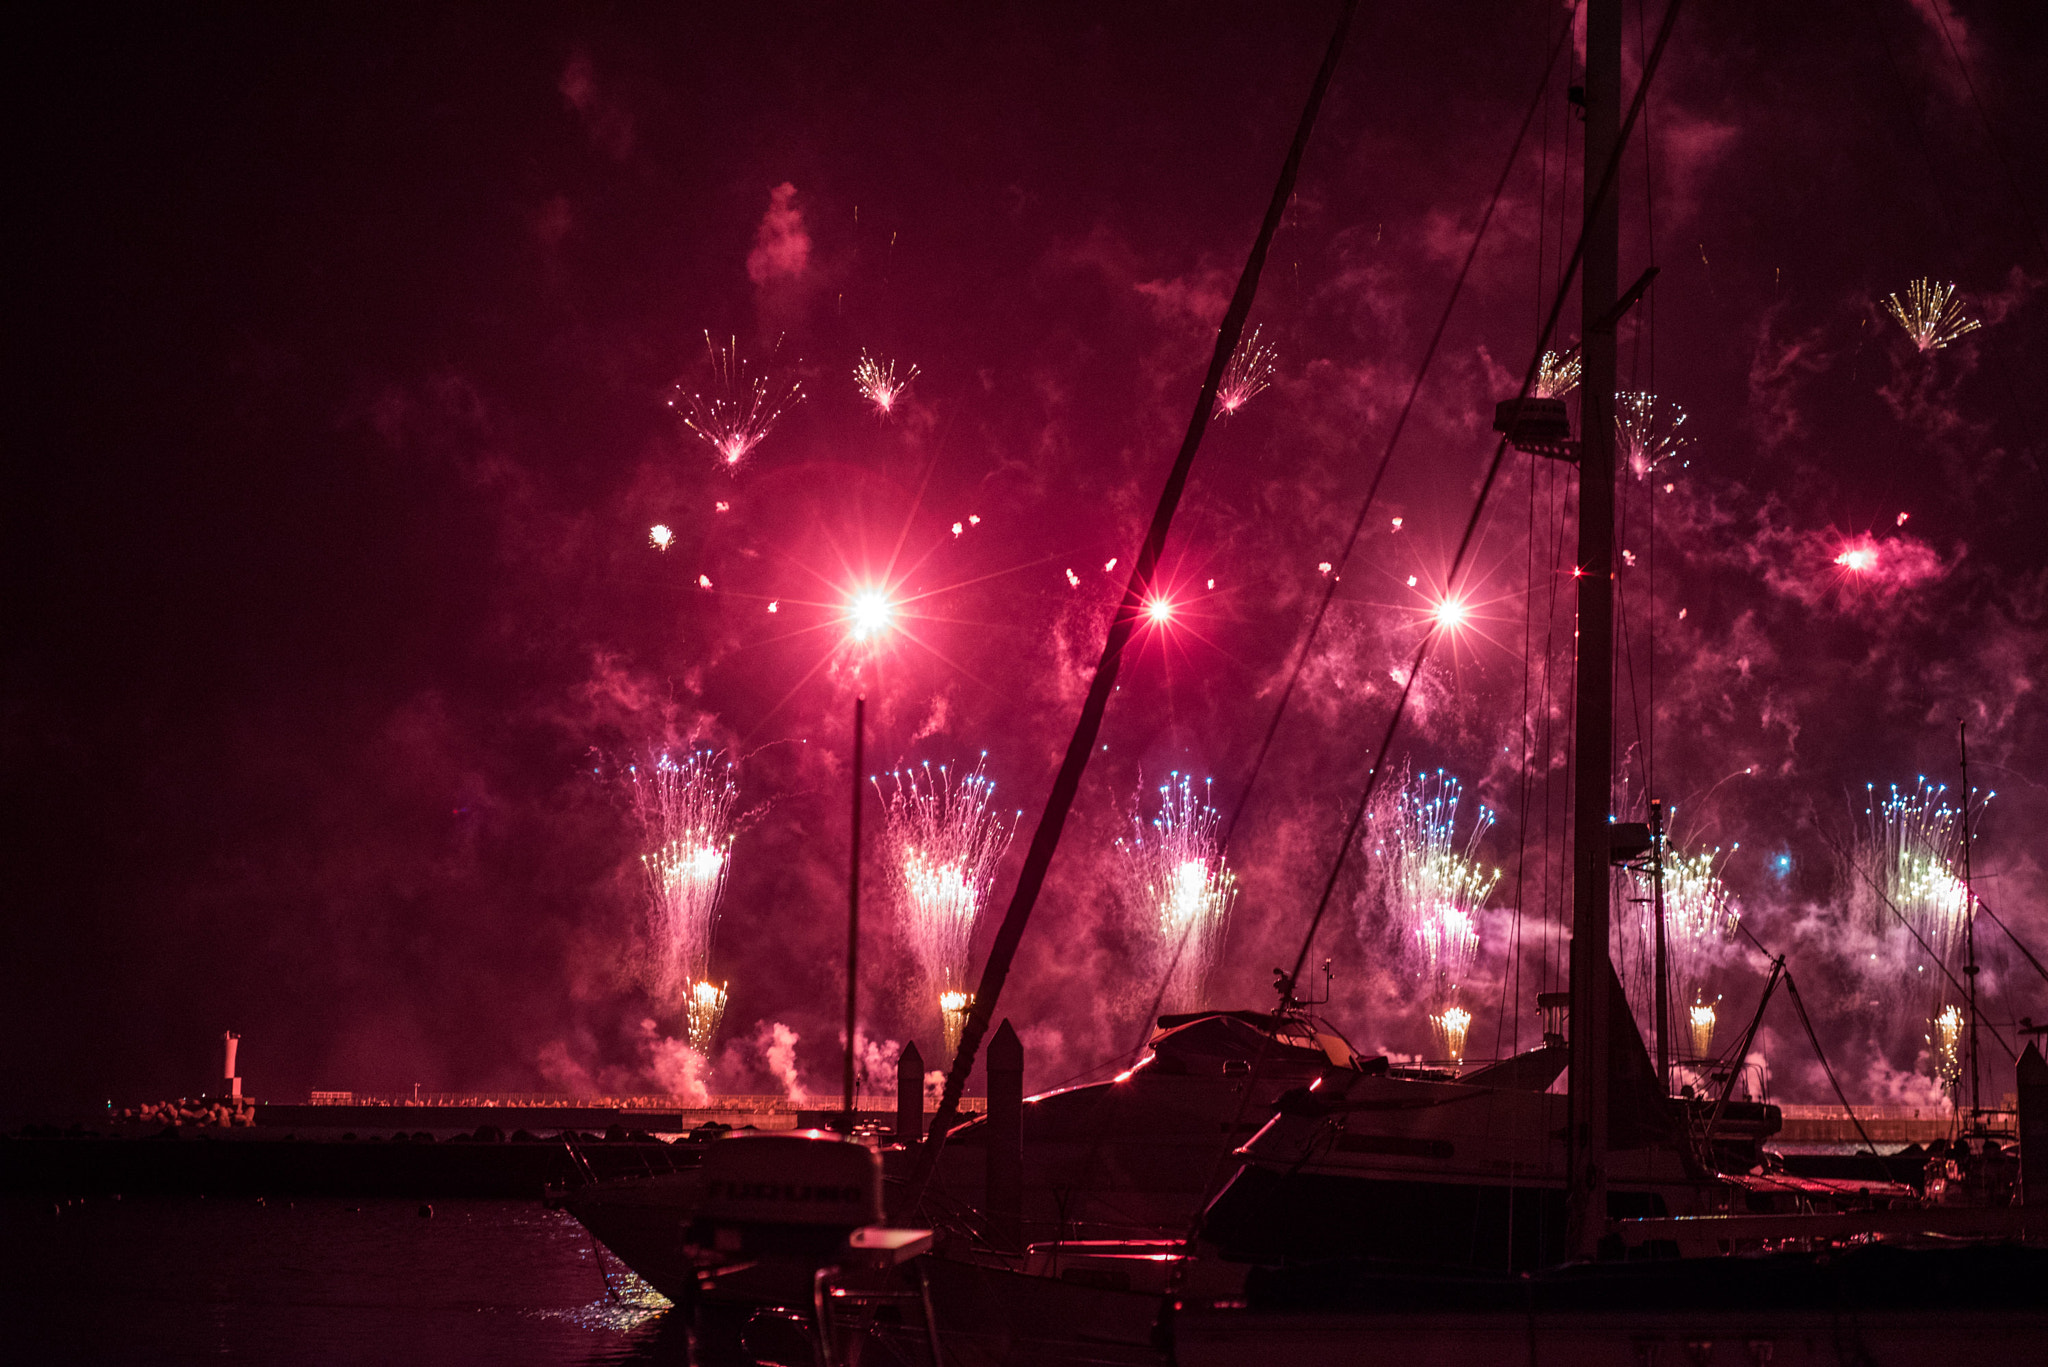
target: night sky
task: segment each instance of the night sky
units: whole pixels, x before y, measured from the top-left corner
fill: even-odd
[[[273,6],[47,10],[16,26],[4,728],[8,804],[0,1110],[36,1114],[199,1092],[217,1075],[220,1031],[240,1031],[247,1090],[650,1090],[667,1015],[641,981],[644,891],[619,771],[650,746],[704,743],[737,756],[745,808],[716,955],[733,988],[713,1087],[770,1090],[763,1038],[786,1025],[808,1086],[836,1090],[852,698],[869,695],[868,770],[979,757],[1023,829],[995,884],[1006,900],[1336,11],[1332,4],[622,7],[330,14]],[[1852,1098],[1925,1099],[1925,1003],[1842,863],[1864,823],[1865,785],[1956,784],[1958,719],[1989,802],[1974,860],[1984,900],[2040,954],[2048,950],[2048,613],[2047,33],[2030,7],[1927,0],[1692,6],[1680,21],[1621,183],[1622,279],[1662,272],[1620,334],[1622,385],[1684,406],[1689,446],[1647,479],[1624,479],[1617,767],[1677,805],[1680,843],[1721,850],[1747,927],[1791,965]],[[1001,1010],[1023,1030],[1032,1085],[1057,1084],[1133,1043],[1149,995],[1118,899],[1112,842],[1169,772],[1194,773],[1235,809],[1259,735],[1533,97],[1542,96],[1387,481],[1231,851],[1243,883],[1214,1000],[1262,1007],[1271,965],[1290,961],[1491,453],[1492,404],[1515,391],[1575,229],[1581,180],[1571,50],[1543,76],[1568,6],[1362,6],[1251,316],[1279,355],[1273,387],[1209,431],[1164,562],[1175,624],[1140,634]],[[1502,869],[1471,989],[1476,1053],[1534,1039],[1534,992],[1562,984],[1554,852],[1562,837],[1571,542],[1561,465],[1513,455],[1489,502],[1469,590],[1475,618],[1428,667],[1393,754],[1419,771],[1444,767],[1498,815],[1482,849]],[[1357,879],[1315,949],[1336,962],[1334,1017],[1364,1050],[1425,1048],[1408,958]],[[712,383],[706,332],[806,397],[730,472],[670,404]],[[871,1033],[936,1051],[878,873],[870,872]],[[1951,282],[1981,330],[1923,356],[1880,305],[1918,275]],[[1985,925],[1986,1018],[2048,1017],[2048,986]],[[898,586],[906,630],[876,657],[844,648],[843,594],[869,579]],[[1775,1004],[1758,1041],[1779,1097],[1827,1094],[1793,1016]],[[886,421],[854,389],[862,349],[921,372]],[[1764,959],[1743,941],[1715,973],[1726,1022],[1754,1008]],[[1987,1041],[1988,1092],[2011,1087],[2005,1054]],[[1628,6],[1628,85],[1649,38]]]

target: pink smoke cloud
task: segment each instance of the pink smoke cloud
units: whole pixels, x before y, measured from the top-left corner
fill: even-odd
[[[632,113],[606,92],[600,90],[594,65],[588,53],[578,52],[570,58],[558,82],[558,88],[567,107],[579,115],[592,145],[614,160],[624,160],[634,148],[635,122]]]
[[[707,1105],[711,1093],[707,1079],[709,1069],[706,1060],[685,1041],[664,1036],[653,1019],[643,1019],[640,1024],[642,1043],[648,1073],[660,1091],[683,1098],[688,1105]]]
[[[801,1104],[808,1098],[799,1076],[796,1049],[800,1037],[797,1031],[778,1021],[761,1025],[754,1038],[755,1047],[760,1051],[770,1072],[781,1085],[791,1103]]]
[[[757,230],[754,248],[749,253],[746,264],[748,277],[757,286],[800,279],[808,270],[812,243],[801,208],[796,203],[797,191],[793,183],[785,182],[771,189],[770,205]]]

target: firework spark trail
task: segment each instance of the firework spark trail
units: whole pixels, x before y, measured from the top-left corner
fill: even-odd
[[[1007,819],[993,807],[995,784],[984,773],[985,754],[974,770],[956,780],[948,767],[925,765],[892,773],[893,792],[874,782],[884,801],[885,846],[893,883],[903,911],[906,930],[925,979],[925,1000],[938,1004],[949,1051],[957,1047],[959,1026],[972,999],[967,973],[973,931],[990,893],[996,864],[1013,837],[1015,816]]]
[[[1479,947],[1478,914],[1501,876],[1500,869],[1486,870],[1477,858],[1479,843],[1494,821],[1494,814],[1482,805],[1462,845],[1456,839],[1457,809],[1462,797],[1462,784],[1442,770],[1403,779],[1370,814],[1381,898],[1418,956],[1429,1024],[1441,1057],[1461,1061],[1471,1014],[1458,1001],[1459,990],[1475,962]]]
[[[634,808],[643,838],[642,862],[649,886],[652,953],[648,972],[650,986],[670,1011],[683,1014],[692,1047],[704,1052],[715,1033],[725,1005],[725,984],[711,981],[710,960],[719,910],[726,883],[736,825],[734,810],[738,792],[733,764],[710,751],[692,750],[679,757],[662,749],[628,770]]]
[[[1217,390],[1213,413],[1223,416],[1234,415],[1249,401],[1270,386],[1277,360],[1276,349],[1261,343],[1257,326],[1250,335],[1242,338],[1227,364]]]
[[[1718,848],[1689,855],[1667,845],[1663,865],[1666,949],[1676,1011],[1683,1011],[1695,1058],[1709,1057],[1717,1020],[1718,995],[1711,999],[1706,996],[1707,977],[1718,958],[1718,946],[1734,938],[1741,912],[1721,877],[1722,853]],[[1617,916],[1614,921],[1618,966],[1646,1037],[1654,1032],[1655,970],[1655,909],[1650,871],[1631,869],[1627,881],[1633,915]]]
[[[1565,355],[1552,351],[1544,351],[1541,356],[1534,381],[1530,389],[1530,396],[1540,398],[1563,398],[1579,386],[1582,370],[1582,361],[1576,352]]]
[[[1639,480],[1644,479],[1690,443],[1690,437],[1681,432],[1688,415],[1680,405],[1668,401],[1661,404],[1655,393],[1623,392],[1615,395],[1616,412],[1615,421],[1627,469]]]
[[[1116,842],[1124,877],[1124,897],[1151,952],[1150,978],[1159,985],[1160,1008],[1168,1012],[1201,1009],[1208,979],[1222,950],[1229,914],[1237,893],[1236,877],[1222,859],[1218,836],[1219,814],[1209,801],[1211,781],[1205,781],[1203,794],[1194,794],[1191,776],[1174,773],[1161,789],[1158,815],[1146,822],[1141,806],[1131,813],[1132,835]]]
[[[738,355],[736,337],[724,348],[716,347],[707,331],[705,339],[713,370],[716,392],[708,395],[693,393],[682,397],[685,425],[712,447],[722,467],[732,473],[765,438],[785,409],[802,399],[801,385],[773,383],[765,376],[748,379],[746,362]],[[677,399],[671,398],[670,407],[677,407]]]
[[[1962,301],[1954,297],[1956,286],[1952,283],[1937,283],[1925,277],[1909,282],[1904,302],[1896,292],[1888,296],[1884,306],[1923,354],[1939,350],[1982,325],[1964,315]]]
[[[854,371],[855,382],[860,393],[875,409],[878,416],[890,416],[896,402],[919,373],[919,368],[913,364],[899,380],[895,374],[896,361],[881,362],[872,358],[863,350]]]

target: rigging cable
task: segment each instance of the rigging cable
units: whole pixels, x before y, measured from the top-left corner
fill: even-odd
[[[2025,198],[2012,168],[2004,141],[1997,133],[1989,117],[1966,62],[1957,46],[1942,5],[1937,3],[1928,6],[1942,32],[1947,47],[1969,94],[1972,106],[1984,128],[1987,139],[2005,175],[2008,188],[2044,259],[2048,259],[2048,243]]]
[[[1826,1055],[1797,989],[1786,958],[1772,954],[1747,926],[1738,921],[1737,928],[1758,951],[1773,961],[1782,977],[1812,1048],[1844,1111],[1855,1126],[1868,1152],[1874,1157],[1878,1156],[1876,1146],[1849,1102]],[[1731,1065],[1731,1069],[1740,1069],[1747,1060],[1738,1058]],[[1890,1169],[1885,1167],[1886,1178],[1890,1180]]]
[[[1419,642],[1359,800],[1338,847],[1330,873],[1287,981],[1298,983],[1333,892],[1384,768],[1386,755],[1396,733],[1418,674],[1442,628],[1434,618]],[[1618,131],[1615,147],[1605,167],[1593,201],[1597,204],[1613,191],[1622,156],[1640,111],[1643,97],[1663,54],[1681,8],[1682,0],[1670,0],[1655,47],[1639,81],[1637,93]],[[1509,447],[1504,434],[1497,443],[1446,579],[1447,587],[1454,593]],[[1543,349],[1553,335],[1565,303],[1565,288],[1576,275],[1585,251],[1585,234],[1582,228],[1515,398],[1527,397],[1541,363]],[[1261,1074],[1266,1052],[1262,1049],[1242,1092],[1237,1116],[1240,1121]],[[1190,1245],[1199,1233],[1206,1211],[1206,1199],[1193,1218],[1187,1240]],[[1528,128],[1534,103],[1515,139],[1518,147]],[[1560,33],[1558,48],[1574,27],[1569,20]],[[1548,84],[1548,71],[1536,94],[1538,101]],[[1205,1195],[1212,1184],[1220,1157],[1205,1185]],[[1505,170],[1495,193],[1497,199],[1508,177]],[[1272,726],[1277,729],[1279,712]]]
[[[1441,622],[1433,622],[1417,646],[1365,784],[1336,854],[1291,973],[1297,981],[1309,954],[1369,804],[1384,769],[1386,757],[1405,712],[1415,681],[1441,631]],[[1621,162],[1683,2],[1670,0],[1656,41],[1590,203],[1601,205],[1614,190]],[[1498,443],[1445,580],[1453,594],[1461,584],[1464,567],[1509,446],[1504,433]],[[1528,395],[1540,365],[1542,347],[1548,343],[1564,307],[1565,297],[1560,291],[1515,399],[1519,402]],[[1576,276],[1584,255],[1587,237],[1583,227],[1566,272],[1567,282]]]
[[[1946,966],[1941,955],[1937,954],[1886,893],[1872,874],[1849,856],[1847,852],[1830,839],[1829,843],[1836,849],[1836,853],[1867,882],[1878,899],[1904,927],[1938,970],[1959,993],[1966,993],[1965,987]],[[1990,1028],[1995,1040],[2011,1059],[2017,1060],[2017,1054],[1998,1032],[1996,1025],[1992,1024]]]
[[[931,1179],[982,1037],[986,1032],[1090,758],[1127,643],[1142,615],[1164,545],[1209,419],[1225,367],[1241,339],[1273,236],[1276,232],[1356,11],[1356,0],[1346,0],[1326,48],[1258,234],[1218,331],[1216,344],[1184,438],[1167,478],[1106,639],[1083,707],[1025,859],[1012,899],[992,945],[933,1121],[908,1183],[906,1206],[914,1209]]]
[[[1525,533],[1524,632],[1521,665],[1522,696],[1518,727],[1520,739],[1516,887],[1507,969],[1502,974],[1502,998],[1496,1023],[1495,1057],[1500,1059],[1502,1026],[1511,1015],[1515,1022],[1510,1053],[1519,1053],[1519,1014],[1512,1004],[1520,1002],[1523,961],[1523,923],[1528,901],[1526,875],[1535,730],[1531,717],[1533,618],[1536,599],[1534,584],[1538,467],[1532,466],[1529,477],[1528,508]],[[1535,325],[1541,330],[1546,292],[1550,100],[1550,69],[1546,69],[1544,84],[1538,95],[1543,111],[1539,168],[1538,235],[1534,283]],[[1548,699],[1549,624],[1547,620],[1544,701]],[[1554,556],[1549,567],[1552,592],[1550,606],[1554,612]],[[1565,155],[1560,157],[1560,173],[1564,172],[1569,144],[1567,123]],[[1562,210],[1565,189],[1561,183],[1559,201]],[[1545,793],[1548,798],[1547,763]]]
[[[1227,849],[1308,661],[1310,653],[1378,493],[1394,453],[1436,355],[1454,309],[1507,184],[1559,52],[1573,29],[1567,22],[1554,43],[1541,86],[1529,105],[1499,177],[1388,439],[1348,537],[1327,578],[1329,582],[1313,615],[1218,849]]]
[[[2048,969],[1991,909],[1980,895],[1975,900],[1977,907],[1984,912],[2007,937],[2044,981],[2048,981]]]

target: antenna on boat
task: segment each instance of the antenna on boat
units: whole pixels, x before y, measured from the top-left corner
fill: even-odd
[[[861,869],[865,698],[863,693],[855,700],[852,767],[851,824],[851,848],[848,885],[848,913],[845,1009],[845,1048],[843,1066],[843,1100],[845,1133],[852,1134],[856,1124],[856,1083],[860,873]]]
[[[1668,1037],[1669,1018],[1667,937],[1664,896],[1665,836],[1664,825],[1664,805],[1661,799],[1652,798],[1649,804],[1651,837],[1652,911],[1654,916],[1655,942],[1654,1036],[1659,1084],[1668,1095],[1670,1088],[1670,1061]]]
[[[1965,970],[1968,1004],[1968,1051],[1970,1063],[1971,1112],[1973,1127],[1982,1129],[1983,1121],[1980,1091],[1978,980],[1979,968],[1975,955],[1975,918],[1976,905],[1972,882],[1971,853],[1972,842],[1971,819],[1972,792],[1969,784],[1966,723],[1958,720],[1958,735],[1962,793],[1962,869],[1965,898],[1966,963]]]
[[[1301,1011],[1308,1007],[1327,1003],[1331,999],[1332,959],[1326,958],[1323,967],[1325,982],[1325,992],[1323,997],[1302,999],[1295,995],[1296,977],[1283,968],[1277,967],[1273,969],[1275,991],[1279,999],[1277,1011],[1280,1015]]]

